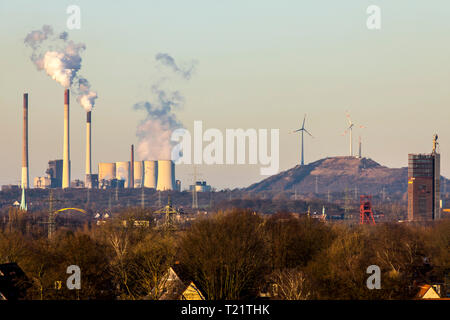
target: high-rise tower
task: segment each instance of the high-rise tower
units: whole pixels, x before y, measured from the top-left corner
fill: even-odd
[[[408,154],[408,220],[413,221],[423,221],[441,219],[440,208],[440,155],[437,149],[437,135],[434,135],[433,142],[433,150],[431,154]]]

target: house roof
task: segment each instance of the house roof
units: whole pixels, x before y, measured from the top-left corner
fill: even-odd
[[[24,285],[28,279],[22,269],[15,263],[8,263],[4,264],[0,264],[0,299],[9,300],[16,300],[24,295],[24,291],[26,288]]]
[[[427,284],[421,286],[419,291],[417,295],[416,294],[416,298],[423,299],[431,299],[429,298],[439,299],[440,297],[438,294],[431,285]]]
[[[162,289],[163,292],[159,300],[166,300],[195,299],[194,296],[204,300],[204,296],[195,284],[193,280],[189,277],[186,271],[177,263],[168,269],[165,277],[166,279]]]

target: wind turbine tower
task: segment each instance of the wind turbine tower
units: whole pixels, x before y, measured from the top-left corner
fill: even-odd
[[[349,135],[349,149],[350,154],[351,158],[353,155],[353,151],[352,136],[352,132],[353,128],[355,125],[352,121],[349,113],[347,111],[346,118],[347,116],[348,126],[346,130],[347,131],[344,131],[343,135],[347,134],[348,131]],[[364,126],[360,125],[359,128],[364,128]]]
[[[305,113],[303,123],[302,122],[302,127],[290,133],[301,132],[301,166],[305,165],[304,164],[304,131],[312,137],[314,137],[305,129],[305,125],[306,115]]]

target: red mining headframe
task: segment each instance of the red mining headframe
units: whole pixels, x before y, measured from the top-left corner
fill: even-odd
[[[370,195],[361,195],[360,198],[360,224],[374,224],[375,226],[375,221],[373,216],[372,205],[372,196]]]

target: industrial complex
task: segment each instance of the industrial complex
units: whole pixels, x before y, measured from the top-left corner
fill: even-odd
[[[92,112],[88,110],[86,120],[86,160],[85,181],[71,180],[70,139],[70,105],[69,107],[70,93],[68,88],[64,93],[64,132],[63,159],[53,160],[49,161],[45,176],[36,177],[34,180],[34,188],[87,188],[91,189],[96,188],[104,189],[113,188],[153,188],[159,191],[178,190],[180,192],[181,182],[175,180],[175,165],[173,161],[165,159],[137,161],[134,160],[134,146],[131,144],[131,154],[130,161],[120,161],[112,163],[98,163],[98,174],[92,173],[91,134]],[[29,189],[29,183],[28,138],[28,92],[23,95],[23,151],[21,189]]]
[[[134,144],[130,149],[130,157],[128,161],[106,162],[98,162],[98,173],[93,173],[91,136],[92,116],[92,111],[86,111],[86,144],[85,177],[84,181],[76,180],[71,181],[70,134],[70,90],[64,89],[64,128],[63,159],[49,160],[46,175],[34,178],[33,188],[42,189],[60,188],[113,189],[129,189],[148,188],[160,191],[181,191],[181,181],[176,180],[174,161],[166,159],[158,159],[135,161]],[[441,219],[443,212],[441,196],[440,156],[438,148],[438,136],[434,134],[432,152],[428,154],[408,154],[407,197],[407,221],[427,221]],[[26,209],[26,203],[25,190],[29,188],[28,121],[29,96],[27,92],[23,96],[23,132],[22,175],[21,179],[22,197],[21,208]],[[360,193],[360,223],[375,223],[372,207],[372,196],[370,192]],[[204,181],[197,181],[194,173],[194,183],[186,189],[192,193],[192,208],[198,208],[197,199],[197,193],[209,192],[213,189]],[[305,167],[304,158],[303,138],[302,136],[300,168]],[[350,138],[350,158],[362,159],[361,151],[357,156],[353,156],[352,147],[352,139]],[[315,193],[318,194],[318,178],[316,175],[315,180]],[[306,115],[301,128],[295,131],[308,132],[304,127]],[[348,116],[350,135],[353,124]]]

